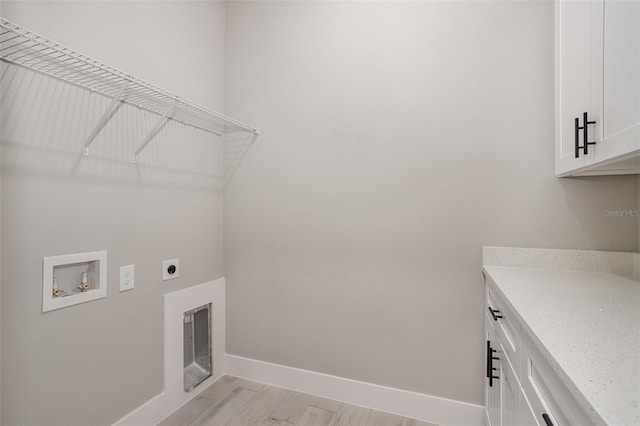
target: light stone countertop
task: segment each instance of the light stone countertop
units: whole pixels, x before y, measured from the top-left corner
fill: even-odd
[[[494,283],[518,316],[524,330],[538,347],[570,392],[596,424],[623,425],[640,425],[640,282],[628,277],[608,272],[535,268],[518,266],[491,266],[485,257],[484,271]]]

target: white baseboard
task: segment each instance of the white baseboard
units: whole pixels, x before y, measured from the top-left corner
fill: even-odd
[[[225,333],[225,280],[222,278],[217,280],[170,293],[164,295],[164,368],[163,391],[116,422],[116,426],[147,426],[156,425],[173,412],[196,396],[224,374],[226,374],[225,359],[226,338]],[[185,392],[183,384],[183,316],[184,312],[208,303],[212,303],[212,324],[211,337],[213,344],[213,375],[190,392]]]
[[[185,398],[177,398],[165,392],[160,393],[113,424],[113,426],[152,426],[158,424],[171,414],[194,398],[221,377],[224,374],[215,374],[205,381],[199,386],[187,394]]]
[[[484,424],[484,407],[479,405],[363,382],[330,375],[226,354],[226,374],[279,387],[290,389],[359,406],[392,413],[440,425],[453,425],[467,426]]]
[[[230,375],[348,403],[443,425],[483,425],[484,410],[482,406],[414,392],[377,385],[330,375],[226,354],[225,349],[225,279],[214,281],[164,295],[164,324],[165,330],[163,391],[116,422],[116,426],[146,426],[155,425],[196,396],[224,374]],[[182,372],[183,361],[182,342],[183,312],[207,303],[212,303],[213,326],[212,332],[214,367],[214,375],[189,393],[183,391]]]

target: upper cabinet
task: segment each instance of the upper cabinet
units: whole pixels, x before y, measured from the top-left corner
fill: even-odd
[[[560,0],[555,2],[555,47],[556,157],[555,168],[556,176],[564,176],[622,174],[640,174],[640,1],[616,0],[600,0],[582,1]]]

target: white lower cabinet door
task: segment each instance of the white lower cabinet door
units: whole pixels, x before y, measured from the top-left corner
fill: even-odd
[[[502,424],[505,426],[519,426],[520,395],[521,391],[515,373],[506,357],[500,360],[500,373],[499,373],[501,384],[500,388],[501,394],[501,398]]]
[[[485,319],[486,356],[485,361],[486,368],[485,381],[485,421],[488,426],[502,426],[501,405],[501,384],[500,359],[503,355],[495,333],[490,323]]]
[[[521,391],[520,398],[520,413],[519,424],[523,426],[542,426],[537,420],[535,415],[523,391]]]

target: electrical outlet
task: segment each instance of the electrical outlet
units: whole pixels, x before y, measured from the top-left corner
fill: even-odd
[[[179,277],[179,259],[173,259],[169,260],[163,260],[163,281],[174,279]]]
[[[134,288],[134,265],[129,265],[127,266],[122,266],[120,269],[120,292],[130,290]]]

